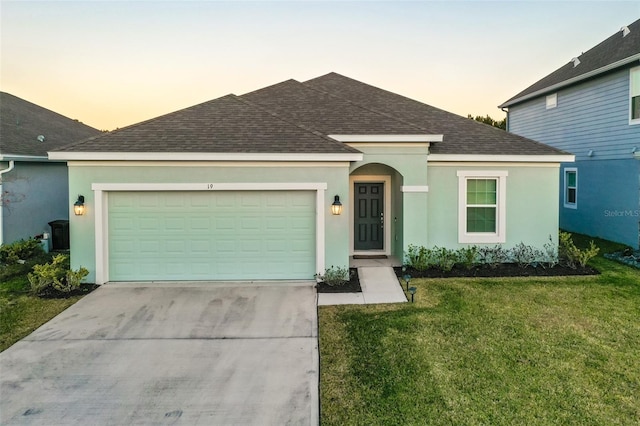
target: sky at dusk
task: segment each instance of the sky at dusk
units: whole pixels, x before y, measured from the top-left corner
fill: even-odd
[[[411,2],[333,1],[179,1],[4,1],[0,1],[0,90],[7,92],[102,130],[111,130],[232,93],[238,95],[289,79],[307,80],[333,71],[461,115],[490,115],[496,119],[505,116],[496,106],[640,17],[640,1],[501,1],[415,1]]]

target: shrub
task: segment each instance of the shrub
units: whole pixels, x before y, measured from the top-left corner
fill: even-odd
[[[521,241],[519,244],[512,248],[509,252],[511,260],[515,263],[521,268],[525,268],[528,266],[536,264],[536,262],[540,261],[544,258],[544,254],[539,250],[530,246],[526,245]]]
[[[406,265],[415,269],[419,271],[425,271],[431,266],[432,262],[432,251],[428,249],[423,246],[417,246],[410,244],[407,250],[405,262]]]
[[[481,263],[488,265],[492,268],[496,268],[501,264],[507,262],[509,258],[509,254],[507,250],[503,249],[502,246],[497,245],[489,248],[489,246],[481,247],[478,251],[479,258]]]
[[[28,279],[31,286],[32,294],[39,295],[52,290],[62,293],[67,293],[79,288],[81,283],[82,279],[88,275],[88,269],[81,267],[78,271],[69,270],[69,258],[61,253],[53,257],[52,262],[40,265],[35,265],[32,273],[28,273]]]
[[[558,247],[555,243],[554,245],[551,235],[549,235],[549,242],[544,244],[544,263],[550,268],[555,267],[558,263]]]
[[[30,239],[26,240],[21,240],[8,244],[3,244],[0,248],[0,262],[9,265],[18,263],[19,260],[27,260],[43,253],[42,247],[39,241],[35,239]]]
[[[443,247],[436,247],[432,251],[433,263],[436,268],[442,271],[447,272],[452,270],[454,265],[457,263],[458,257],[457,252]]]
[[[559,241],[559,257],[570,267],[575,269],[579,265],[582,267],[586,266],[589,260],[597,256],[599,249],[595,244],[593,240],[590,243],[589,248],[581,250],[575,246],[570,233],[560,232]]]
[[[457,258],[457,263],[459,263],[466,269],[470,269],[477,260],[478,253],[479,247],[475,246],[464,247],[459,249],[456,254]]]
[[[350,273],[349,268],[345,267],[337,267],[331,266],[330,268],[326,269],[324,274],[316,274],[315,277],[322,282],[324,282],[330,286],[341,286],[349,282],[350,278]]]

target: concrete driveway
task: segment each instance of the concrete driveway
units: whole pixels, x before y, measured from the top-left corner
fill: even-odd
[[[0,423],[4,425],[18,424],[39,425],[80,424],[113,425],[136,424],[233,425],[244,424],[267,425],[314,425],[318,423],[318,355],[316,293],[312,283],[276,283],[265,285],[234,283],[160,284],[107,284],[87,296],[26,338],[0,354]]]

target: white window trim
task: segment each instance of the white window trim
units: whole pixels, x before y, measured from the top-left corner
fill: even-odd
[[[508,175],[508,171],[485,171],[466,170],[457,172],[458,180],[458,243],[506,243],[506,179]],[[492,233],[469,233],[466,228],[467,218],[467,213],[466,192],[468,179],[484,179],[487,178],[492,178],[497,180],[497,207],[496,232]]]
[[[632,117],[632,94],[633,96],[632,87],[632,77],[635,72],[636,72],[640,73],[640,66],[632,68],[631,68],[629,72],[629,99],[628,103],[629,107],[629,125],[640,125],[640,118],[634,119]]]
[[[553,93],[553,94],[546,96],[546,106],[545,104],[546,109],[552,109],[557,107],[557,93]]]
[[[325,269],[325,193],[327,189],[327,183],[259,183],[167,183],[163,184],[153,183],[95,183],[91,185],[94,192],[95,214],[95,240],[96,284],[104,284],[109,281],[108,210],[108,197],[110,192],[135,191],[221,191],[279,190],[316,191],[316,273],[323,273]]]
[[[578,169],[575,167],[566,167],[563,171],[563,193],[564,191],[563,199],[564,203],[563,204],[565,208],[577,209],[578,205]],[[567,176],[567,172],[575,172],[576,180],[575,188],[576,194],[575,203],[569,203],[567,197],[568,187]]]

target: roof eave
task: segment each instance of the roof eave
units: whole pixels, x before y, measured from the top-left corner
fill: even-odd
[[[520,97],[505,102],[497,107],[500,108],[506,108],[525,101],[559,89],[612,70],[619,67],[632,63],[636,61],[640,61],[640,53],[639,53],[597,69],[563,81]]]
[[[49,161],[49,158],[46,156],[24,155],[14,154],[0,154],[0,161],[19,161],[40,162],[44,162]]]
[[[535,155],[498,155],[476,154],[430,154],[428,158],[428,162],[506,162],[529,163],[550,163],[575,162],[575,155],[567,154]]]
[[[195,153],[173,152],[74,152],[54,151],[49,153],[49,159],[72,161],[106,161],[272,161],[277,162],[300,161],[322,161],[327,162],[362,161],[363,153]]]

